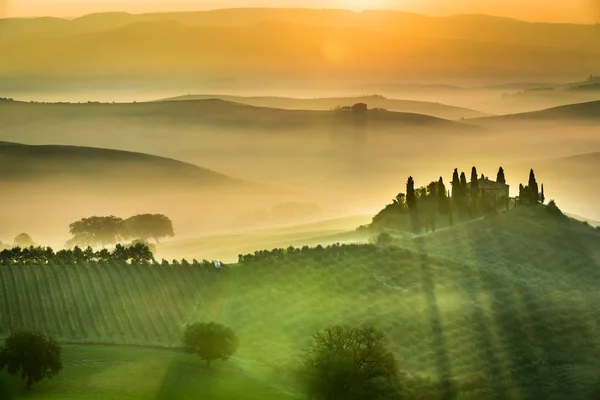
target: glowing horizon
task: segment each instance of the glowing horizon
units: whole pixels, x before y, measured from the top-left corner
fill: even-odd
[[[450,2],[446,0],[428,0],[424,1],[410,0],[268,0],[176,0],[169,3],[139,0],[60,0],[56,1],[40,0],[0,0],[0,17],[40,17],[44,16],[70,18],[78,17],[87,14],[109,12],[127,12],[135,14],[157,12],[200,11],[228,8],[321,8],[347,9],[354,11],[362,11],[370,9],[389,9],[436,16],[444,16],[460,14],[486,14],[538,22],[600,23],[600,0],[503,0],[499,1],[483,0],[462,0]]]

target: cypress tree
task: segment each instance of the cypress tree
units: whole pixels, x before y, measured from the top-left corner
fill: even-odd
[[[448,200],[446,196],[446,188],[442,177],[440,177],[438,183],[437,193],[438,195],[438,212],[442,215],[446,215],[448,211]]]
[[[471,196],[475,199],[477,198],[478,192],[478,183],[477,172],[476,167],[472,167],[471,178],[471,188],[470,186],[471,192]]]
[[[464,172],[461,172],[460,179],[460,184],[461,190],[460,194],[464,197],[466,195],[467,191],[467,183],[466,176]]]
[[[414,180],[412,176],[411,175],[408,179],[406,187],[406,202],[409,209],[411,211],[415,210],[416,203],[416,199],[414,185]]]
[[[496,182],[499,183],[506,184],[506,182],[503,168],[501,167],[500,166],[498,173],[497,172],[497,177]]]
[[[533,169],[531,169],[530,172],[528,185],[530,192],[530,199],[531,203],[535,203],[539,202],[539,195],[538,186]]]
[[[545,201],[544,186],[542,183],[541,187],[540,202],[543,204]]]
[[[455,169],[453,173],[452,184],[452,199],[456,199],[460,197],[461,188],[461,184],[458,172],[456,168]]]

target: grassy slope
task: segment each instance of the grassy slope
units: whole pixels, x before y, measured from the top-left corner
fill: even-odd
[[[91,147],[44,145],[25,145],[16,143],[0,142],[0,178],[21,181],[31,179],[58,179],[66,176],[71,179],[92,180],[105,179],[114,184],[115,180],[126,181],[128,185],[155,185],[168,186],[178,183],[192,188],[203,184],[212,185],[239,185],[243,182],[201,167],[167,158],[139,153]]]
[[[259,400],[291,399],[295,397],[261,379],[260,374],[255,371],[248,371],[248,366],[242,361],[233,359],[225,363],[215,362],[208,370],[204,362],[195,357],[169,351],[138,348],[116,347],[71,346],[63,346],[63,360],[64,368],[58,377],[38,383],[31,392],[25,391],[23,382],[9,376],[5,373],[0,373],[0,396],[3,400],[18,399],[41,399],[45,400],[72,399],[113,399],[117,400],[178,399],[178,400],[203,398],[207,399],[236,400],[241,398]]]
[[[318,110],[329,110],[341,106],[346,106],[361,102],[365,103],[371,108],[383,108],[392,111],[422,114],[447,119],[474,118],[486,116],[481,112],[460,107],[430,102],[369,97],[350,97],[315,99],[304,99],[284,97],[252,97],[217,95],[186,95],[167,99],[162,101],[184,101],[197,100],[218,99],[256,106],[289,109]]]
[[[178,345],[182,325],[193,320],[217,320],[232,326],[238,333],[241,345],[238,357],[278,367],[296,359],[299,350],[315,330],[332,323],[371,323],[387,332],[391,346],[404,370],[445,382],[444,386],[460,399],[502,398],[507,399],[586,399],[597,384],[600,371],[597,330],[600,314],[595,306],[600,300],[596,287],[600,284],[600,233],[582,223],[549,213],[544,207],[533,209],[523,208],[417,239],[399,238],[399,247],[356,246],[352,252],[325,251],[320,255],[302,255],[238,266],[222,274],[204,273],[192,267],[98,267],[60,266],[39,267],[17,266],[0,268],[2,328],[37,327],[62,340],[143,344]]]
[[[291,246],[300,247],[306,245],[312,246],[333,244],[337,242],[354,241],[360,242],[367,239],[354,231],[356,227],[371,222],[372,215],[360,215],[287,227],[257,230],[232,234],[170,241],[157,245],[158,252],[157,256],[169,259],[177,258],[198,259],[219,259],[225,262],[236,262],[239,254],[251,253],[257,249],[284,248]]]

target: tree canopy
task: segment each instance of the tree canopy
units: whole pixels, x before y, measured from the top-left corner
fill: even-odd
[[[6,339],[4,347],[0,351],[0,371],[6,368],[10,374],[19,375],[21,379],[26,380],[27,389],[31,387],[33,383],[38,382],[45,378],[50,378],[58,374],[62,368],[61,357],[61,347],[56,341],[39,332],[17,332],[12,334]]]
[[[504,184],[506,184],[506,181],[503,168],[501,167],[500,167],[497,174],[496,182]]]
[[[25,233],[21,233],[14,238],[14,246],[19,247],[26,247],[35,246],[35,243],[29,234]]]
[[[400,398],[398,365],[393,355],[386,345],[386,338],[384,333],[368,325],[362,325],[358,327],[342,326],[330,326],[315,334],[305,351],[304,360],[307,388],[312,398],[320,400],[330,400],[395,399]]]
[[[211,361],[219,359],[223,361],[227,360],[234,354],[237,349],[238,344],[236,335],[231,329],[221,324],[214,322],[203,323],[199,322],[187,326],[184,332],[184,345],[185,351],[189,354],[195,354],[207,362],[208,367]]]
[[[84,218],[69,225],[69,231],[74,237],[67,243],[71,245],[88,246],[100,246],[104,247],[107,245],[116,243],[121,237],[121,227],[122,219],[114,216],[92,216],[94,217]]]
[[[162,214],[141,214],[130,217],[122,222],[122,236],[126,239],[136,239],[145,240],[152,239],[158,242],[161,238],[174,236],[174,233],[172,221],[166,216]]]

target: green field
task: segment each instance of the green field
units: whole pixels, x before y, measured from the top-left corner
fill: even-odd
[[[63,347],[63,357],[64,369],[58,377],[40,382],[30,391],[24,390],[22,382],[0,372],[0,399],[41,399],[45,400],[80,399],[156,400],[163,399],[167,400],[202,399],[237,400],[242,392],[245,399],[260,400],[284,400],[296,398],[293,393],[271,384],[261,376],[260,369],[235,358],[226,363],[214,363],[209,370],[202,361],[194,357],[170,351],[140,348],[68,345]]]
[[[169,259],[187,258],[188,260],[197,259],[217,259],[227,262],[236,262],[239,254],[245,254],[260,249],[285,248],[290,246],[301,247],[306,245],[313,246],[320,244],[324,246],[340,242],[365,242],[368,237],[355,231],[357,227],[371,222],[372,215],[358,215],[286,227],[256,230],[232,234],[207,236],[196,238],[169,241],[157,245],[157,257]]]
[[[600,387],[600,338],[598,334],[600,292],[600,231],[539,206],[515,210],[414,239],[398,238],[396,246],[356,245],[273,254],[259,253],[256,258],[234,266],[224,272],[191,265],[148,266],[138,265],[17,265],[0,267],[0,325],[3,331],[20,328],[39,328],[63,342],[179,346],[183,325],[191,321],[216,320],[232,327],[240,338],[239,359],[250,366],[250,376],[262,370],[266,381],[283,386],[289,381],[287,373],[297,362],[301,349],[316,330],[333,323],[369,323],[385,331],[404,372],[439,383],[445,393],[424,398],[489,399],[590,399],[592,391]],[[112,398],[121,389],[108,387],[97,398]],[[39,390],[54,396],[60,388],[42,384]],[[110,352],[107,347],[81,347],[102,354]],[[85,390],[85,380],[81,380],[79,390]],[[238,398],[246,398],[246,391],[241,391]],[[117,364],[106,373],[119,370]],[[228,368],[237,368],[235,359]]]

